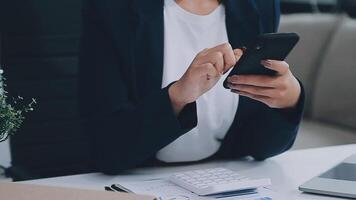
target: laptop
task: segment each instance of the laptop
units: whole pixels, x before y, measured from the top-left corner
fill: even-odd
[[[356,154],[355,154],[345,159],[343,162],[342,162],[334,167],[318,176],[313,178],[305,183],[299,187],[299,190],[304,192],[311,193],[327,195],[340,197],[355,198],[356,200]]]

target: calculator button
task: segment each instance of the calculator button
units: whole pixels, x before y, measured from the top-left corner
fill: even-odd
[[[170,177],[170,181],[182,187],[199,195],[203,195],[216,194],[225,192],[229,192],[247,189],[255,189],[258,187],[266,186],[270,185],[270,179],[264,179],[250,180],[246,177],[244,177],[237,173],[227,169],[219,168],[213,169],[197,170],[176,174]]]

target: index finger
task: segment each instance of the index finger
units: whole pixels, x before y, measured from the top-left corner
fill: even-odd
[[[209,49],[208,52],[209,53],[216,52],[220,52],[223,54],[224,62],[224,72],[228,71],[230,68],[234,66],[239,58],[240,57],[237,57],[235,50],[233,50],[232,46],[228,43],[224,43]]]

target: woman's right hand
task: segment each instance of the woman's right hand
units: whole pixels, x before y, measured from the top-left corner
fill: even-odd
[[[178,115],[180,112],[186,105],[195,101],[202,95],[211,89],[218,82],[222,75],[235,65],[241,57],[243,53],[241,49],[235,49],[234,51],[229,43],[225,43],[212,48],[206,49],[197,54],[197,55],[187,70],[182,77],[169,88],[169,94],[175,113]]]

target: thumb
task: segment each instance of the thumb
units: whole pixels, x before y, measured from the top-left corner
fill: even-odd
[[[279,74],[282,75],[288,72],[289,71],[289,67],[288,63],[284,62],[286,61],[269,60],[262,60],[261,63],[263,65],[267,68],[275,71]]]
[[[234,50],[235,59],[236,57],[236,62],[238,62],[239,61],[243,54],[243,50],[241,49],[234,49],[233,52]]]
[[[237,63],[239,61],[243,54],[243,50],[241,49],[234,49],[233,51],[235,56],[236,62]],[[232,67],[235,67],[233,66],[229,66],[228,68],[224,69],[224,73],[222,74],[224,74],[229,71]]]

